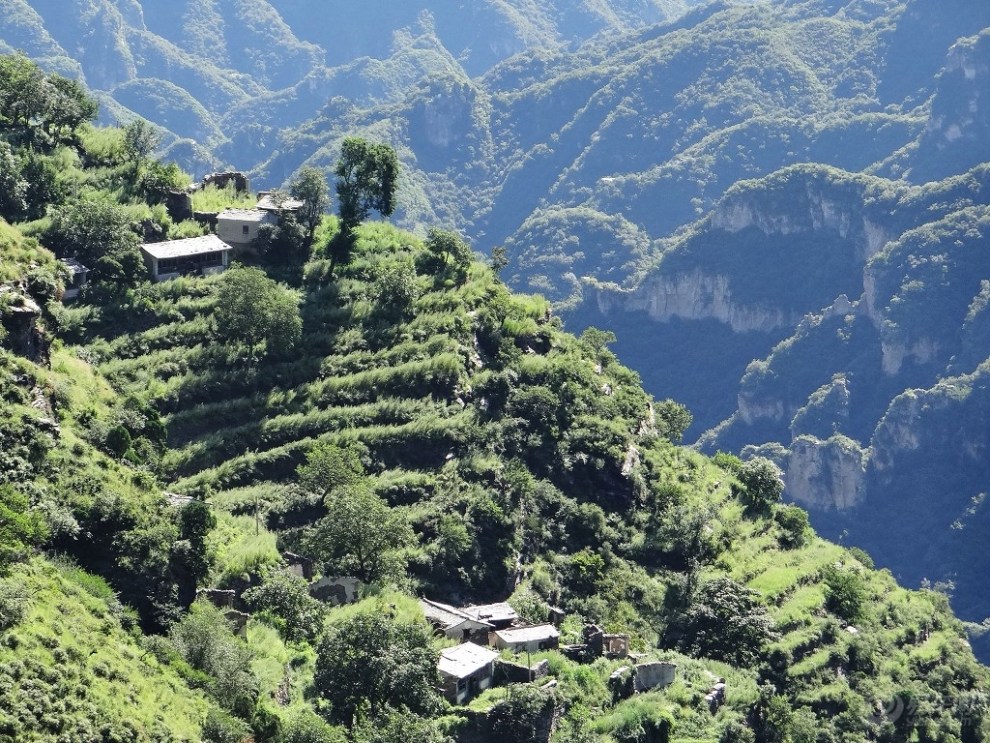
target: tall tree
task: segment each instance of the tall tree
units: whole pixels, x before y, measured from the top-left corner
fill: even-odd
[[[331,260],[333,264],[344,261],[353,242],[353,230],[374,210],[386,218],[393,213],[399,168],[398,158],[394,149],[385,143],[373,143],[359,137],[349,137],[343,141],[340,158],[334,170],[341,223],[341,234],[336,249],[332,249]]]
[[[339,575],[353,575],[367,583],[379,580],[397,569],[398,551],[411,540],[411,532],[407,523],[398,515],[364,482],[357,481],[335,488],[326,499],[327,516],[318,522],[305,540],[309,552],[327,565],[329,569]]]
[[[330,703],[329,713],[333,722],[352,725],[363,709],[367,709],[373,719],[377,719],[391,708],[413,713],[429,713],[438,710],[439,700],[435,690],[439,683],[436,667],[437,655],[431,648],[429,629],[422,623],[400,623],[389,617],[383,605],[379,610],[359,613],[341,622],[327,632],[318,648],[314,682],[315,691]]]
[[[316,230],[323,216],[329,208],[330,202],[329,192],[325,176],[322,171],[314,167],[303,167],[290,185],[290,193],[293,198],[303,201],[303,205],[298,212],[298,219],[307,228],[309,241],[312,242]]]
[[[214,315],[218,336],[229,342],[241,342],[247,345],[252,353],[264,341],[267,351],[281,352],[292,348],[301,336],[302,324],[298,306],[300,300],[294,292],[270,279],[260,268],[233,266],[223,276],[217,295],[217,303]]]

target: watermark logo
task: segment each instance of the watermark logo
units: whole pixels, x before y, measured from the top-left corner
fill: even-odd
[[[887,722],[894,724],[901,718],[912,713],[916,704],[915,700],[909,698],[906,701],[901,695],[896,695],[891,699],[877,704],[874,714],[869,719],[870,722],[879,725]]]

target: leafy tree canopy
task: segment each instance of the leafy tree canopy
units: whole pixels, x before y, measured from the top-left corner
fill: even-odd
[[[326,497],[327,516],[316,523],[305,541],[310,554],[327,564],[328,568],[340,575],[353,575],[367,583],[377,581],[399,569],[399,549],[411,541],[411,532],[404,520],[373,492],[367,482],[357,481],[336,488]]]
[[[347,235],[374,210],[384,217],[390,216],[394,210],[399,164],[395,150],[385,143],[373,143],[358,137],[348,137],[343,141],[340,158],[334,170],[337,180],[336,187],[343,232]]]
[[[261,269],[234,265],[223,275],[217,294],[217,301],[214,316],[217,333],[224,341],[245,343],[252,352],[264,341],[267,351],[283,352],[293,347],[301,337],[302,321],[299,312],[299,298],[293,291],[273,281]]]
[[[436,667],[437,655],[431,646],[431,634],[423,622],[403,623],[392,619],[385,607],[381,606],[373,610],[359,613],[331,628],[319,645],[314,682],[316,692],[330,703],[330,717],[333,722],[352,725],[361,711],[367,711],[374,719],[387,714],[389,708],[398,709],[405,708],[414,713],[427,713],[436,709],[439,702],[435,689],[439,684]]]
[[[766,510],[779,501],[784,488],[781,470],[775,463],[764,457],[756,457],[742,464],[737,476],[744,490],[743,495],[748,505],[755,510],[761,512]]]
[[[290,193],[292,197],[302,201],[303,205],[298,212],[298,219],[307,229],[310,242],[322,218],[329,208],[330,202],[328,187],[324,173],[316,167],[303,167],[290,184]]]

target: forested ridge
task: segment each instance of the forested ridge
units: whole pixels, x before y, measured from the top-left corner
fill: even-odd
[[[546,298],[513,293],[503,282],[504,255],[482,263],[458,234],[434,227],[421,238],[376,217],[391,210],[394,159],[388,146],[353,137],[334,170],[340,216],[284,217],[226,272],[150,283],[138,244],[199,235],[209,228],[194,220],[175,222],[160,200],[191,180],[179,168],[153,159],[155,131],[139,120],[122,129],[93,127],[87,93],[72,89],[84,115],[63,127],[47,126],[50,102],[65,83],[18,56],[1,56],[3,91],[28,91],[37,105],[26,118],[4,116],[0,365],[0,741],[396,741],[400,740],[735,741],[983,740],[987,735],[987,678],[941,591],[906,591],[862,553],[819,539],[801,508],[782,504],[780,472],[768,458],[708,457],[678,445],[692,417],[680,403],[652,397],[609,349],[615,336],[592,327],[577,337],[563,331]],[[461,707],[439,695],[438,655],[453,644],[426,624],[419,597],[460,605],[507,601],[523,620],[537,625],[555,615],[563,645],[582,645],[588,624],[627,638],[634,657],[597,657],[546,650],[501,658],[526,666],[546,660],[537,682],[500,683]],[[357,603],[323,603],[289,567],[304,561],[321,576],[359,579]],[[622,688],[623,669],[653,661],[676,663],[674,683],[630,695]],[[62,303],[69,273],[57,259],[84,257],[91,276],[74,302]],[[320,204],[328,189],[310,170],[289,184],[292,195]],[[219,207],[248,200],[231,189],[205,188],[195,198]],[[230,591],[240,609],[225,613],[196,589]]]

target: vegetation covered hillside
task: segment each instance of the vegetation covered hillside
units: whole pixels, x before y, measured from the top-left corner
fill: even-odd
[[[905,591],[865,556],[817,538],[800,508],[779,504],[781,482],[772,462],[706,457],[676,445],[691,416],[677,402],[653,400],[607,348],[614,337],[591,328],[578,338],[563,332],[543,298],[514,295],[456,234],[433,229],[424,240],[377,221],[354,227],[350,254],[342,254],[336,219],[324,218],[310,254],[270,252],[220,275],[152,283],[121,270],[151,217],[141,218],[140,175],[164,167],[149,160],[95,161],[99,148],[138,136],[81,124],[60,142],[24,130],[53,165],[55,181],[89,184],[46,207],[43,221],[3,222],[4,287],[22,298],[4,304],[5,328],[33,301],[36,345],[23,348],[9,332],[3,346],[0,578],[0,741],[396,741],[400,740],[715,741],[985,740],[987,670],[976,663],[942,593]],[[518,664],[545,662],[535,683],[502,683],[460,707],[438,695],[437,657],[451,642],[433,636],[415,596],[461,604],[508,601],[525,621],[544,622],[553,608],[565,643],[581,643],[587,623],[627,636],[638,661],[675,662],[674,683],[630,696],[617,681],[633,661],[546,650],[514,658]],[[305,582],[286,568],[310,558],[317,575],[357,577],[359,602],[336,607],[313,599]],[[60,250],[90,249],[96,271],[76,303],[60,305],[65,276],[40,240]],[[83,228],[92,204],[122,220],[115,238]],[[217,608],[194,589],[208,587],[240,608]],[[192,231],[160,217],[162,230]]]

